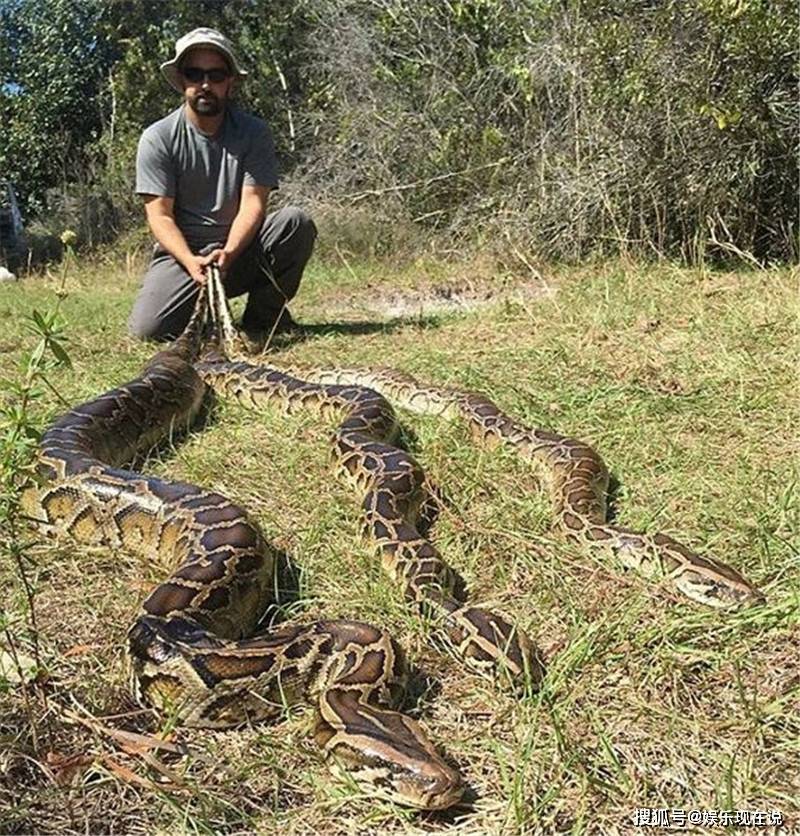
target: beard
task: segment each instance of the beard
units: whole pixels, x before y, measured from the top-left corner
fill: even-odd
[[[189,105],[196,114],[203,116],[216,116],[224,110],[225,100],[220,100],[214,93],[208,92],[202,92],[188,99]]]

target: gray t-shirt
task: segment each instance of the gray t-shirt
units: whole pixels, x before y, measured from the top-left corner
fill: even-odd
[[[176,221],[191,248],[196,250],[212,242],[224,243],[238,209],[243,185],[259,185],[278,188],[277,164],[272,136],[264,121],[235,107],[228,107],[222,127],[215,136],[209,137],[198,130],[187,117],[183,105],[145,130],[139,141],[136,166],[136,193],[175,198],[174,213]]]

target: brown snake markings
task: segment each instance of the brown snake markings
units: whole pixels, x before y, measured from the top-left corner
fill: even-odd
[[[336,772],[344,769],[368,790],[414,806],[432,809],[450,806],[463,795],[462,779],[436,752],[418,723],[392,709],[402,693],[406,672],[400,649],[385,632],[355,621],[320,621],[304,625],[288,624],[257,632],[259,618],[274,600],[275,553],[245,511],[221,495],[195,486],[146,476],[119,467],[195,417],[209,385],[255,407],[272,400],[292,410],[309,406],[342,418],[333,439],[341,464],[362,492],[365,522],[379,549],[386,569],[402,586],[406,596],[431,618],[439,637],[467,666],[513,687],[539,682],[542,671],[531,641],[499,615],[464,603],[454,592],[454,574],[416,527],[426,501],[422,471],[409,454],[389,444],[395,425],[394,411],[377,389],[415,411],[463,417],[481,441],[511,444],[521,455],[545,466],[550,478],[556,525],[570,539],[615,553],[623,563],[651,575],[667,575],[682,593],[714,607],[760,602],[764,596],[728,565],[696,554],[664,534],[643,535],[605,523],[606,467],[597,453],[580,441],[519,425],[481,395],[425,386],[398,372],[343,369],[303,371],[303,380],[277,368],[232,362],[214,353],[197,362],[205,334],[207,303],[203,293],[192,321],[180,339],[154,356],[138,378],[68,412],[44,434],[40,448],[37,483],[23,491],[24,510],[48,533],[140,553],[178,568],[148,596],[128,638],[137,697],[189,724],[222,728],[279,716],[286,705],[303,699],[317,705],[316,737]],[[229,346],[232,332],[215,275],[209,283],[212,309]]]
[[[310,701],[318,710],[315,736],[336,772],[343,770],[367,790],[413,806],[431,809],[450,807],[464,794],[461,775],[442,760],[417,722],[392,709],[402,694],[406,672],[401,650],[388,634],[364,623],[345,621],[320,621],[305,625],[287,624],[255,634],[260,616],[273,601],[276,554],[243,509],[221,495],[196,486],[149,477],[118,467],[196,416],[207,387],[193,368],[205,322],[205,294],[201,294],[195,316],[182,337],[151,360],[138,378],[66,413],[45,432],[40,445],[37,483],[23,490],[23,508],[46,532],[87,543],[131,550],[159,563],[178,564],[171,576],[153,590],[128,635],[135,693],[140,700],[191,725],[227,727],[280,716],[287,704]]]
[[[202,378],[216,391],[223,391],[251,408],[273,402],[291,411],[310,408],[342,418],[332,440],[341,467],[363,496],[362,509],[367,532],[375,541],[387,573],[402,586],[405,595],[432,623],[433,638],[471,669],[513,689],[524,687],[526,679],[537,685],[543,673],[532,644],[525,635],[497,613],[465,604],[457,592],[456,575],[418,528],[428,498],[423,470],[407,452],[387,442],[395,433],[395,415],[389,403],[378,393],[360,386],[311,383],[274,369],[221,359],[202,361],[195,365]]]
[[[206,368],[214,370],[214,386],[222,386],[241,399],[259,402],[275,398],[290,409],[307,401],[336,409],[346,387],[364,387],[363,393],[379,392],[412,412],[465,419],[474,438],[488,446],[508,445],[524,458],[541,467],[549,481],[555,528],[568,540],[616,557],[622,564],[652,578],[667,577],[678,591],[695,601],[720,609],[764,602],[765,596],[736,570],[715,558],[700,555],[667,535],[640,533],[606,522],[609,473],[601,456],[589,445],[577,439],[517,423],[483,395],[447,387],[426,386],[410,376],[390,369],[329,368],[284,368],[211,363]],[[365,500],[367,523],[384,554],[384,563],[392,574],[404,577],[394,566],[394,554],[409,548],[411,555],[399,565],[414,567],[428,558],[434,548],[416,532],[403,527],[413,519],[410,501],[403,508],[392,502],[392,484],[388,481],[385,502],[377,514],[375,501]],[[363,466],[370,455],[387,463],[384,476],[393,473],[388,463],[398,454],[397,448],[373,444],[376,434],[388,432],[392,406],[373,394],[375,411],[388,415],[374,432],[362,433],[346,419],[338,428],[334,440],[339,458],[349,471],[368,477],[374,468]],[[494,664],[509,669],[512,682],[522,674],[515,645],[508,654],[510,660],[496,654],[503,638],[497,637],[493,645]],[[525,665],[535,680],[541,673],[530,641],[518,631],[507,634],[519,640]],[[236,340],[226,305],[217,305],[224,343],[232,347]],[[409,470],[416,469],[414,493],[422,503],[422,471],[406,454]],[[483,623],[506,623],[489,613]],[[484,626],[476,631],[488,640],[491,629]],[[408,596],[422,602],[425,594],[414,593]],[[507,625],[499,632],[505,637]]]
[[[320,383],[371,387],[412,412],[459,418],[466,421],[474,438],[491,447],[506,443],[524,458],[542,467],[549,482],[555,529],[568,540],[616,557],[624,567],[634,569],[651,578],[667,577],[677,590],[692,600],[717,608],[725,608],[765,602],[765,596],[733,568],[715,558],[700,555],[667,535],[640,533],[606,522],[606,503],[609,475],[603,459],[593,448],[579,440],[544,430],[526,427],[508,416],[485,396],[452,388],[425,386],[411,376],[392,370],[328,368],[291,369],[306,380]]]

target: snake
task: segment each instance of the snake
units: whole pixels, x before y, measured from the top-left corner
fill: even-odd
[[[214,490],[144,474],[125,467],[155,445],[189,429],[213,390],[255,408],[277,404],[288,411],[310,408],[339,420],[331,442],[341,469],[359,491],[364,527],[380,554],[384,568],[430,623],[432,639],[470,669],[516,691],[538,687],[545,671],[534,642],[505,616],[468,602],[456,576],[427,537],[432,501],[422,468],[408,452],[393,444],[398,424],[391,401],[411,411],[465,419],[476,439],[492,447],[503,443],[542,468],[549,478],[555,526],[569,541],[604,550],[645,575],[668,577],[681,594],[717,608],[762,603],[765,596],[733,568],[711,556],[701,556],[667,535],[634,532],[606,522],[607,468],[597,452],[577,439],[520,424],[481,394],[420,383],[409,375],[390,369],[312,368],[303,370],[241,360],[218,271],[212,269],[186,329],[176,341],[154,355],[136,378],[68,411],[43,432],[33,480],[21,490],[22,507],[30,520],[48,535],[130,552],[175,569],[146,598],[126,640],[136,700],[189,726],[228,728],[282,717],[288,705],[303,702],[315,707],[314,737],[332,771],[368,792],[419,809],[444,809],[460,802],[466,787],[462,775],[436,750],[421,723],[400,711],[409,671],[400,644],[384,629],[358,621],[328,620],[263,627],[262,615],[281,598],[275,581],[279,553],[245,509]]]
[[[616,560],[623,568],[636,571],[651,580],[665,579],[679,594],[693,601],[718,610],[765,604],[766,596],[737,570],[714,556],[699,553],[667,534],[640,532],[607,522],[610,474],[604,461],[596,450],[581,440],[544,429],[525,426],[500,410],[493,401],[480,394],[455,388],[423,384],[411,375],[393,369],[320,367],[293,370],[307,379],[322,383],[371,387],[413,413],[458,419],[465,423],[474,439],[491,449],[504,444],[525,460],[537,466],[549,488],[554,532],[566,541],[583,547],[591,554]]]
[[[320,620],[305,624],[287,622],[264,629],[259,620],[271,605],[281,603],[275,574],[279,554],[244,508],[218,492],[187,483],[158,478],[124,467],[158,443],[179,435],[190,426],[205,403],[209,388],[195,368],[207,332],[208,292],[201,289],[192,319],[180,337],[150,360],[138,377],[66,412],[42,434],[32,479],[21,488],[21,506],[28,519],[46,535],[140,555],[146,560],[175,567],[168,578],[151,590],[127,635],[127,650],[135,699],[174,721],[205,728],[229,728],[284,717],[287,707],[301,702],[315,706],[314,738],[333,773],[367,793],[418,809],[439,810],[460,802],[466,786],[460,772],[445,761],[418,721],[399,711],[410,673],[401,646],[385,630],[355,620]]]
[[[331,446],[341,471],[360,496],[364,530],[381,555],[383,568],[402,589],[405,597],[425,618],[434,644],[457,659],[469,670],[488,679],[504,689],[519,693],[537,689],[545,672],[539,650],[525,632],[500,613],[467,602],[461,579],[426,536],[436,512],[436,497],[427,484],[425,472],[411,454],[394,443],[399,425],[392,405],[382,394],[364,385],[314,382],[265,364],[255,365],[237,358],[246,353],[231,320],[224,294],[212,279],[210,301],[213,321],[217,324],[214,347],[194,367],[212,389],[254,410],[276,405],[289,413],[309,409],[338,421]]]
[[[607,522],[610,473],[602,457],[594,448],[580,439],[520,423],[484,395],[454,387],[422,383],[411,375],[389,368],[308,367],[265,365],[251,367],[221,364],[205,373],[218,371],[226,386],[236,397],[256,403],[275,399],[291,410],[293,405],[320,400],[335,409],[344,387],[362,387],[367,392],[377,393],[411,412],[465,422],[473,439],[491,449],[503,444],[538,468],[549,488],[554,531],[566,540],[602,557],[610,556],[626,569],[635,570],[650,579],[666,579],[678,593],[695,602],[718,609],[765,604],[766,596],[733,567],[714,556],[700,554],[667,534],[639,532]],[[380,490],[375,501],[370,493],[365,501],[366,522],[384,554],[384,564],[391,574],[406,578],[403,569],[420,567],[432,554],[432,546],[403,527],[409,515],[401,513],[390,485],[380,507]],[[401,469],[392,465],[395,448],[370,446],[361,433],[364,428],[343,422],[334,436],[334,446],[344,467],[352,473],[363,473],[376,466],[366,461],[371,452],[386,471],[399,475]],[[531,642],[518,631],[521,654],[514,648],[500,664],[506,666],[512,681],[522,673],[521,659],[537,680],[541,672],[538,658]],[[219,309],[222,337],[229,353],[236,353],[236,336],[225,304]],[[507,635],[517,638],[505,623],[487,645],[501,645]],[[376,399],[374,409],[389,414],[390,405]],[[491,614],[483,617],[484,622],[499,625],[502,620]],[[417,601],[425,596],[413,588],[406,593]],[[395,557],[407,549],[415,554],[410,560]],[[493,664],[498,665],[498,657],[493,653]]]

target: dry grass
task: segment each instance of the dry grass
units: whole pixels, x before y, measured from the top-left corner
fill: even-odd
[[[543,647],[549,671],[541,694],[515,703],[428,649],[423,624],[406,607],[360,536],[356,500],[331,466],[326,427],[313,416],[255,415],[223,403],[213,424],[148,464],[150,471],[207,485],[243,501],[270,536],[302,565],[303,619],[325,615],[363,618],[393,630],[421,671],[414,712],[469,781],[469,803],[444,815],[418,814],[367,798],[329,778],[308,736],[309,711],[295,711],[280,725],[219,734],[165,727],[129,701],[123,656],[124,635],[146,590],[166,572],[127,555],[40,543],[30,550],[47,678],[43,702],[28,708],[16,688],[0,694],[0,832],[245,832],[313,834],[457,832],[467,834],[626,831],[636,807],[699,809],[778,809],[799,828],[800,708],[798,533],[795,283],[787,271],[725,274],[613,264],[550,274],[554,293],[480,309],[472,314],[425,316],[371,326],[346,323],[284,348],[287,360],[394,365],[426,379],[482,390],[519,418],[585,438],[601,451],[619,483],[616,510],[621,524],[673,533],[734,563],[768,593],[768,606],[735,615],[704,611],[656,585],[552,540],[547,503],[529,469],[508,453],[477,450],[457,425],[403,416],[410,446],[449,499],[434,536],[445,557],[463,573],[476,600],[492,602],[515,617]],[[52,380],[70,404],[133,376],[152,349],[122,336],[138,265],[91,265],[68,276],[67,314],[75,369]],[[301,320],[325,324],[330,309],[378,295],[474,276],[470,265],[450,270],[421,264],[398,275],[374,265],[317,266],[309,275],[294,310]],[[0,364],[8,376],[26,345],[19,317],[52,300],[55,284],[45,279],[0,291],[5,323]],[[23,596],[11,565],[0,570],[19,646],[25,648]],[[163,733],[164,749],[118,732]],[[42,426],[61,408],[54,397],[41,404]],[[506,281],[482,265],[484,281]]]

